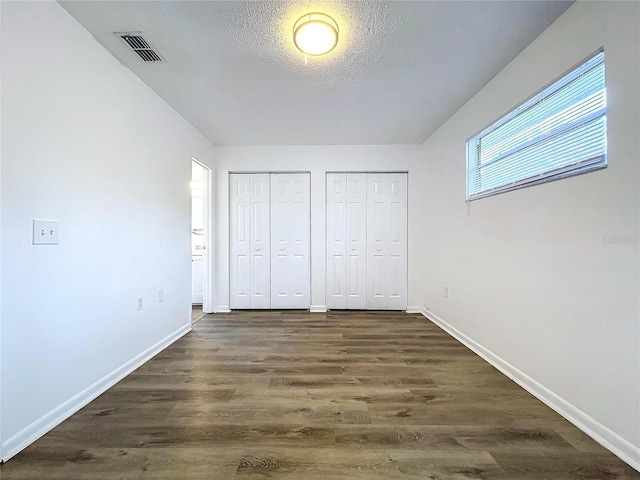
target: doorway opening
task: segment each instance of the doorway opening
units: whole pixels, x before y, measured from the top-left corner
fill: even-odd
[[[211,257],[210,253],[211,237],[210,227],[211,223],[210,215],[211,209],[211,169],[192,158],[191,198],[192,202],[191,215],[191,252],[192,274],[192,323],[196,322],[206,314],[211,312],[211,279],[212,271],[210,261]]]

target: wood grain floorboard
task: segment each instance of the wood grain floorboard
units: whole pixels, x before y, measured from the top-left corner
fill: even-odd
[[[52,479],[78,480],[151,479],[160,480],[273,479],[340,480],[489,479],[533,480],[640,479],[638,473],[420,315],[389,312],[331,312],[324,314],[290,311],[253,311],[203,316],[191,332],[1,467],[1,480]]]

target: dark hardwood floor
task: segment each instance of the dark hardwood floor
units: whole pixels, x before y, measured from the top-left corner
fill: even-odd
[[[203,312],[203,306],[198,304],[193,304],[192,307],[192,325],[196,323],[203,318],[205,314]]]
[[[102,480],[125,479],[296,479],[300,480],[465,479],[640,479],[640,475],[423,317],[401,313],[338,312],[320,313],[263,311],[208,315],[196,324],[193,331],[0,468],[1,480],[28,479]]]

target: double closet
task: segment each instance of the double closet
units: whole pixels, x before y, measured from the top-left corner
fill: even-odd
[[[407,306],[407,175],[403,173],[327,173],[326,280],[326,304],[328,309],[352,309],[405,310]]]
[[[354,309],[405,310],[407,305],[407,175],[403,173],[326,173],[326,222],[322,240],[326,241],[325,270],[325,301],[327,309]],[[311,304],[311,242],[316,240],[311,238],[311,190],[309,173],[231,173],[230,179],[230,308],[235,309],[309,309]]]
[[[230,307],[237,309],[305,309],[310,307],[310,177],[308,173],[261,174],[230,174]]]

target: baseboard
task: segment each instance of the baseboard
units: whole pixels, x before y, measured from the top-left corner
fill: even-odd
[[[318,313],[327,312],[327,307],[324,305],[311,305],[310,308],[310,312],[314,313]],[[220,305],[222,306],[216,306],[214,310],[214,313],[229,313],[232,311],[229,306],[225,305]]]
[[[2,443],[2,461],[5,462],[14,456],[102,394],[117,383],[191,330],[190,325],[185,325],[147,349],[123,365],[57,407]]]
[[[426,312],[424,308],[423,307],[413,306],[408,306],[405,311],[406,313],[411,314],[422,314],[426,316],[425,313]]]
[[[640,471],[640,447],[634,445],[594,419],[578,408],[539,383],[512,365],[496,355],[430,311],[419,307],[415,313],[420,313],[437,325],[508,377],[584,432],[600,444],[616,455],[636,470]]]

